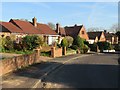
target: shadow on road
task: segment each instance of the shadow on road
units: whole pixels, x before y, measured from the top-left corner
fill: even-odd
[[[118,66],[116,65],[94,65],[90,64],[92,65],[84,64],[73,64],[69,65],[65,65],[64,68],[65,69],[62,69],[56,73],[54,73],[47,77],[46,82],[56,83],[59,84],[67,86],[73,88],[112,88],[110,87],[115,88],[119,87],[118,86]]]
[[[93,87],[100,88],[117,88],[118,86],[118,66],[116,65],[103,65],[81,64],[66,64],[64,67],[64,69],[62,69],[56,72],[54,72],[46,77],[45,82],[54,83],[63,85],[74,88],[95,88]],[[31,71],[27,70],[25,71],[18,72],[13,74],[17,74],[15,75],[20,76],[32,78],[39,78],[40,74],[41,73],[37,73],[37,74]],[[34,66],[34,68],[38,68],[39,70],[39,66]]]

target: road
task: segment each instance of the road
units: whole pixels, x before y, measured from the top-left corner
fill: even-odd
[[[97,54],[99,55],[94,55],[85,57],[81,57],[74,60],[72,60],[66,63],[58,69],[53,72],[47,76],[46,76],[44,81],[46,89],[47,88],[118,88],[119,80],[119,71],[118,58],[118,54]],[[39,85],[36,87],[39,88]]]

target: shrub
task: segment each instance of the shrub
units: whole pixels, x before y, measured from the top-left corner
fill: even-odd
[[[76,45],[72,45],[71,48],[75,50],[79,49],[78,48],[78,46]]]
[[[85,40],[84,43],[85,45],[89,46],[89,42]]]
[[[84,41],[81,37],[80,39],[80,36],[77,36],[74,40],[73,44],[78,46],[81,50],[82,49],[84,45]]]
[[[19,43],[14,43],[14,49],[20,51],[20,50],[24,50],[23,46],[24,45],[20,43],[18,44]],[[24,46],[25,48],[25,45]]]
[[[61,46],[64,47],[68,47],[68,42],[66,38],[64,38],[61,42]]]
[[[114,49],[112,45],[110,43],[108,50],[113,50]]]
[[[117,51],[120,51],[120,43],[116,45],[115,45],[114,49]]]
[[[4,45],[5,47],[5,38],[1,37],[0,38],[0,52],[4,52],[5,50]]]
[[[22,41],[23,45],[26,45],[28,47],[24,47],[28,50],[33,50],[35,48],[40,46],[41,45],[42,46],[43,45],[43,41],[42,38],[36,35],[28,35],[23,38],[23,43]]]
[[[102,51],[103,50],[108,50],[112,47],[110,47],[110,43],[108,42],[98,42],[97,45],[98,45],[100,50]]]
[[[89,48],[87,45],[84,45],[83,49],[83,53],[87,53]]]
[[[13,50],[14,49],[14,45],[12,39],[11,40],[10,36],[7,36],[5,40],[5,45],[4,46],[6,50]]]
[[[40,53],[41,56],[45,56],[50,57],[51,55],[51,51],[47,51],[46,53],[45,51]]]
[[[10,37],[13,42],[16,38],[16,35],[12,34],[11,33]]]
[[[97,49],[97,44],[95,43],[91,44],[89,44],[90,49],[91,51],[95,51],[96,53]]]
[[[68,47],[72,46],[73,42],[74,39],[70,36],[68,36],[64,37],[66,38],[68,43]]]

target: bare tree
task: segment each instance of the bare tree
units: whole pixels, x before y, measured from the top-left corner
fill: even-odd
[[[91,27],[86,30],[89,32],[96,31],[100,31],[105,29],[102,27]]]
[[[53,22],[48,22],[48,24],[50,27],[51,28],[54,30],[55,30],[55,24],[51,23]]]
[[[115,24],[114,24],[110,27],[110,31],[115,32],[119,31],[120,29],[120,27],[118,27],[118,23]]]

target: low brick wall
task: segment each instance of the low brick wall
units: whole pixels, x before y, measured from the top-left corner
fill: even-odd
[[[51,57],[55,57],[53,58],[58,57],[62,56],[62,48],[58,48],[52,47],[51,50]]]
[[[23,67],[25,67],[31,65],[31,64],[40,62],[39,55],[39,51],[35,50],[37,51],[34,51],[34,53],[28,55],[24,55],[18,56],[5,60],[0,60],[0,62],[2,65],[1,64],[0,69],[2,72],[0,72],[0,76],[1,76],[7,73],[14,71]]]

